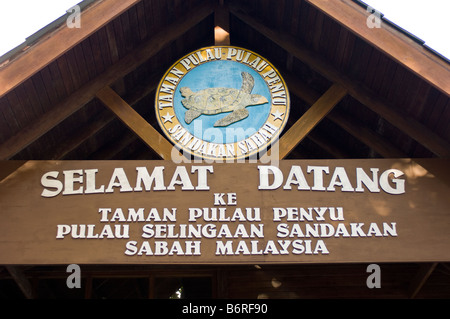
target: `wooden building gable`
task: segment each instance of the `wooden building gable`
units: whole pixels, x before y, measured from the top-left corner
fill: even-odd
[[[283,75],[290,91],[291,111],[289,122],[280,139],[280,159],[384,158],[450,158],[450,63],[425,47],[422,42],[382,19],[380,27],[369,28],[367,22],[371,15],[359,1],[293,0],[98,0],[86,7],[81,14],[81,28],[69,28],[65,23],[55,27],[28,47],[4,60],[0,66],[0,160],[87,160],[170,159],[171,144],[162,134],[154,113],[155,90],[165,71],[179,58],[196,49],[217,44],[229,44],[253,50],[270,60]],[[251,267],[182,267],[163,270],[157,267],[90,267],[87,296],[95,296],[95,278],[144,278],[144,286],[154,287],[156,278],[171,278],[174,273],[187,278],[202,276],[212,279],[213,297],[314,297],[450,297],[449,263],[436,264],[388,264],[386,289],[381,292],[368,291],[363,280],[357,285],[357,277],[344,282],[355,269],[364,269],[362,265],[273,266]],[[0,267],[0,281],[13,280],[28,297],[57,295],[60,287],[48,286],[36,295],[38,289],[31,287],[32,278],[45,280],[54,276],[66,277],[59,267],[9,267]],[[147,288],[133,296],[158,297],[153,288]],[[2,284],[0,296],[8,297],[14,289]],[[283,283],[279,290],[273,278]],[[132,287],[141,285],[137,280]]]

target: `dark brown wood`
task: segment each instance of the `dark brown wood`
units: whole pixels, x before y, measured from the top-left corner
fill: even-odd
[[[148,299],[154,299],[155,297],[155,278],[153,274],[149,274],[151,275],[148,278],[149,288],[149,292]]]
[[[420,291],[421,289],[425,284],[427,280],[431,275],[435,268],[437,267],[438,263],[429,263],[421,265],[419,270],[410,283],[409,289],[408,291],[410,299],[414,299]]]
[[[154,36],[148,41],[122,59],[96,78],[88,82],[75,92],[68,97],[65,101],[54,107],[51,111],[36,119],[28,126],[12,137],[0,146],[0,159],[8,159],[15,155],[65,119],[91,100],[99,90],[113,83],[117,80],[122,78],[174,40],[186,32],[186,30],[192,27],[204,19],[213,12],[211,6],[204,6],[191,14],[187,14],[185,19],[168,27],[165,31]]]
[[[122,121],[153,150],[160,155],[162,159],[171,160],[171,153],[173,148],[171,144],[127,103],[115,92],[110,87],[106,87],[99,91],[96,96]]]
[[[344,150],[338,146],[333,144],[330,141],[327,137],[323,137],[313,131],[308,134],[307,138],[308,138],[328,153],[334,158],[339,159],[348,158],[350,157],[348,153]]]
[[[63,54],[69,49],[73,47],[129,8],[139,2],[139,0],[110,0],[97,3],[83,12],[83,28],[68,28],[65,24],[52,36],[36,44],[11,64],[0,69],[0,97],[46,66],[51,62]]]
[[[26,278],[21,270],[16,266],[5,266],[8,271],[24,295],[26,299],[34,299],[34,295],[32,286],[30,281]]]
[[[381,116],[393,125],[424,146],[435,154],[440,157],[446,158],[450,157],[450,143],[413,118],[380,101],[374,93],[358,85],[348,92],[366,106]]]
[[[253,299],[266,297],[271,299],[282,298],[313,298],[317,299],[336,298],[375,298],[402,299],[409,298],[408,291],[408,284],[418,271],[417,264],[407,263],[380,263],[382,275],[382,289],[367,289],[366,280],[369,274],[366,272],[367,264],[346,264],[282,265],[255,265],[213,266],[197,267],[177,265],[129,265],[109,265],[105,267],[94,265],[82,265],[82,277],[87,279],[110,278],[127,278],[131,280],[135,278],[148,278],[150,298],[153,298],[150,279],[156,276],[180,277],[191,276],[196,272],[200,272],[206,276],[213,276],[213,280],[222,280],[224,292],[220,293],[220,286],[216,286],[216,296],[220,299],[234,299],[238,298]],[[450,293],[448,289],[450,282],[448,276],[444,273],[450,269],[448,264],[440,263],[433,273],[434,279],[429,278],[427,284],[429,289],[422,289],[417,297],[424,298],[450,298]],[[51,266],[41,267],[24,268],[23,273],[27,278],[35,278],[36,283],[50,279],[66,280],[67,274],[65,270],[66,266]],[[48,293],[41,291],[35,298],[51,298]],[[0,280],[11,277],[5,272],[0,270]],[[63,293],[57,297],[65,298]],[[82,286],[86,292],[88,286]],[[92,293],[96,292],[93,286]]]
[[[307,1],[233,0],[216,0],[217,4],[234,4],[245,8],[251,17],[280,34],[291,34],[294,43],[300,43],[307,48],[317,48],[314,54],[356,83],[371,90],[373,96],[389,108],[393,106],[399,115],[420,123],[448,143],[450,137],[449,120],[450,104],[447,94],[412,72],[364,37],[359,35]],[[94,74],[108,68],[126,54],[130,44],[138,41],[126,29],[137,31],[133,34],[144,42],[174,22],[189,15],[189,9],[199,7],[208,1],[201,0],[186,1],[171,0],[167,1],[140,1],[115,23],[110,20],[106,26],[88,36],[89,45],[79,43],[42,69],[0,99],[0,145],[56,106],[63,106],[61,99],[79,89]],[[295,265],[263,265],[257,269],[253,265],[239,266],[212,266],[216,295],[224,298],[408,298],[416,290],[415,298],[450,298],[449,263],[439,263],[428,277],[431,264],[415,263],[380,264],[382,273],[382,289],[368,289],[365,284],[368,275],[365,271],[367,264]],[[307,140],[290,153],[290,158],[314,158],[330,156],[352,158],[359,153],[360,141],[369,147],[363,156],[406,157],[429,157],[433,155],[424,147],[396,128],[395,117],[391,124],[370,109],[348,97],[340,105],[327,115],[325,121],[307,136]],[[82,159],[139,159],[139,151],[146,152],[144,160],[156,158],[150,149],[105,110],[109,121],[99,124],[104,120],[103,115],[87,110],[95,104],[90,101],[86,106],[37,139],[33,140],[28,148],[15,155],[19,158],[31,159],[67,156]],[[284,66],[294,73],[293,80],[288,78],[288,74],[280,69],[292,95],[291,119],[316,101],[324,90],[313,64],[306,63],[304,67],[298,57],[252,30],[232,15],[231,32],[236,45],[253,49],[268,58],[277,66]],[[212,29],[214,25],[210,16],[165,50],[151,57],[147,65],[129,73],[128,77],[116,79],[111,86],[130,105],[150,94],[167,67],[178,58],[193,49],[214,44]],[[82,265],[85,296],[97,296],[96,287],[89,287],[90,278],[154,278],[158,275],[174,277],[190,276],[199,270],[199,266],[166,265],[158,266],[145,264],[139,267],[135,265]],[[67,277],[64,266],[46,265],[22,268],[22,278],[30,278],[37,298],[65,298],[66,291],[49,284],[48,279],[64,282]],[[13,279],[5,267],[0,267],[0,296],[11,299],[21,288],[9,288]],[[446,168],[427,165],[425,160],[422,166],[448,186],[450,182],[449,174],[443,175],[441,170]],[[332,1],[320,1],[326,5],[339,6],[350,1]],[[195,37],[200,29],[209,31],[208,37]],[[147,81],[147,76],[157,69],[153,84]],[[154,103],[149,96],[144,103],[149,110]],[[117,132],[116,138],[107,138],[105,132]],[[331,154],[314,148],[309,139]],[[366,11],[362,10],[360,22],[363,28]],[[149,89],[139,87],[142,83],[149,83]],[[406,46],[408,52],[415,43],[409,42]],[[349,154],[342,154],[343,149],[335,148],[342,145]],[[134,149],[139,145],[136,153],[126,151]],[[407,38],[395,32],[403,41]],[[149,288],[150,298],[155,293]],[[243,35],[251,34],[250,40]],[[301,79],[303,86],[297,85]],[[340,143],[334,144],[338,137]]]
[[[293,37],[273,30],[263,24],[256,19],[234,7],[230,5],[230,10],[232,14],[277,44],[300,60],[304,62],[334,83],[338,83],[347,89],[349,94],[373,111],[401,130],[440,157],[450,157],[450,143],[413,118],[404,114],[404,113],[386,102],[381,101],[379,97],[369,89],[359,84],[352,80],[346,75],[340,72],[329,63],[325,61],[313,51],[303,46]]]
[[[308,109],[308,110],[279,140],[279,158],[281,159],[286,157],[311,131],[333,108],[338,103],[344,98],[348,91],[339,85],[335,84]]]
[[[91,137],[110,124],[116,117],[111,112],[105,111],[98,116],[95,120],[89,123],[86,127],[82,129],[82,133],[72,137],[68,140],[55,151],[53,155],[53,159],[64,159],[67,154],[69,154]],[[148,84],[136,88],[132,95],[128,96],[126,99],[128,103],[132,106],[138,103],[155,89],[158,83],[159,77],[152,76]],[[115,152],[119,152],[120,148],[117,143],[114,147]],[[111,158],[111,155],[103,155],[107,157],[100,157],[107,159]],[[128,139],[124,147],[128,145],[129,141]]]
[[[259,174],[260,164],[215,164],[213,173],[207,173],[210,190],[196,189],[182,190],[178,184],[174,191],[136,190],[136,167],[146,167],[150,174],[155,167],[164,167],[164,176],[159,179],[166,186],[180,179],[174,173],[176,168],[184,166],[194,188],[198,186],[198,177],[191,173],[193,164],[176,165],[171,161],[29,161],[15,172],[15,176],[0,183],[0,230],[2,234],[0,263],[29,265],[50,264],[189,264],[232,264],[347,263],[447,261],[450,257],[446,244],[449,238],[448,226],[450,221],[447,211],[449,200],[445,195],[449,188],[439,181],[440,171],[429,172],[423,167],[432,166],[448,169],[448,159],[422,160],[427,166],[422,166],[411,160],[401,159],[358,159],[354,160],[281,160],[279,166],[286,182],[292,165],[303,168],[305,178],[310,186],[318,186],[315,176],[305,170],[310,165],[329,169],[329,174],[323,174],[323,184],[327,189],[298,190],[296,182],[287,190],[282,182],[276,190],[262,189]],[[256,207],[262,211],[256,224],[264,226],[264,233],[251,238],[202,236],[191,239],[201,241],[199,251],[201,257],[187,254],[137,255],[138,250],[125,253],[127,241],[135,241],[139,245],[146,240],[142,235],[143,225],[153,220],[126,221],[128,208],[144,208],[145,219],[152,208],[156,208],[161,219],[163,208],[177,208],[176,220],[154,222],[159,225],[168,224],[201,226],[212,222],[206,217],[188,221],[190,208],[227,207],[226,216],[231,217],[237,208]],[[372,192],[364,188],[361,192],[341,191],[339,182],[345,180],[341,172],[336,183],[335,170],[344,167],[351,186],[357,187],[356,168],[361,168],[370,175],[370,168],[378,169],[380,179],[391,168],[399,169],[404,174],[399,178],[405,181],[405,193],[389,195],[386,188],[389,182],[379,184],[380,192]],[[73,194],[69,187],[64,195],[60,194],[53,197],[42,197],[42,191],[49,188],[42,176],[49,171],[58,171],[58,180],[64,180],[63,172],[76,172],[81,169],[97,169],[95,187],[101,189],[92,194],[93,185],[88,187],[87,181],[75,182],[74,189],[91,190],[88,194]],[[122,238],[73,238],[70,232],[63,238],[57,238],[57,225],[95,225],[95,232],[98,236],[104,226],[129,225],[129,236]],[[311,216],[309,220],[286,220],[286,216],[276,220],[273,208],[298,207],[324,207],[324,221]],[[271,240],[278,248],[278,240],[300,240],[311,241],[311,253],[293,253],[295,247],[287,248],[287,253],[258,253]],[[225,185],[233,185],[229,190],[236,193],[237,205],[214,205],[214,192]],[[118,182],[111,176],[116,168],[125,170],[130,188],[121,193],[116,185],[113,193],[104,193],[108,185]],[[289,224],[289,233],[295,223],[305,231],[306,223],[315,229],[317,234],[283,237],[278,226],[282,223]],[[348,235],[333,236],[318,230],[321,224],[338,226],[335,221],[347,229]],[[99,213],[99,208],[111,207],[110,219],[119,207],[126,220],[118,221],[99,220],[105,216]],[[230,221],[217,221],[213,224],[219,228],[225,225],[233,233],[239,225],[248,229],[250,220]],[[255,240],[259,248],[248,247],[254,254],[233,253],[238,242]],[[216,241],[224,242],[233,240],[231,250],[217,254]],[[342,215],[333,221],[327,207],[342,208]],[[326,251],[312,253],[319,239],[326,245]],[[167,238],[163,236],[162,240],[171,246],[178,237]],[[360,223],[362,235],[349,223]],[[333,179],[336,185],[335,192],[329,186]],[[148,238],[151,247],[158,238]],[[184,244],[184,239],[180,237],[180,245]],[[388,235],[385,225],[391,228]],[[39,217],[39,222],[32,221]]]
[[[428,52],[421,46],[406,38],[401,36],[400,32],[383,23],[381,28],[369,28],[366,23],[367,17],[371,14],[353,2],[348,0],[335,1],[321,0],[305,0],[309,3],[313,5],[332,18],[336,20],[350,30],[373,45],[386,53],[386,54],[407,67],[420,77],[439,88],[448,95],[450,95],[450,79],[448,75],[449,69],[445,62]]]
[[[104,128],[113,121],[116,117],[109,111],[105,110],[104,112],[100,114],[91,122],[80,130],[81,132],[75,136],[71,136],[71,138],[66,139],[64,144],[54,149],[53,158],[51,159],[63,159],[69,154],[75,150],[81,145],[88,139]]]
[[[327,115],[327,118],[335,123],[357,139],[374,150],[376,152],[384,157],[389,158],[395,157],[402,158],[408,157],[405,153],[401,152],[397,147],[395,147],[389,142],[368,128],[357,123],[350,118],[343,115],[338,110],[334,110]],[[290,73],[283,73],[289,88],[290,92],[311,105],[315,103],[321,95],[300,81]],[[333,152],[336,154],[340,152]],[[339,158],[340,154],[336,156]]]
[[[229,11],[227,5],[222,1],[218,2],[217,1],[214,9],[215,13],[215,45],[230,45],[229,22]]]
[[[404,158],[408,157],[405,153],[400,150],[381,137],[373,131],[366,127],[349,119],[349,118],[338,112],[334,111],[329,114],[328,117],[329,119],[337,124],[351,134],[356,138],[368,146],[380,155],[387,158]]]
[[[0,173],[0,182],[2,181],[17,170],[20,167],[26,163],[26,161],[8,161],[3,163],[3,166]]]
[[[131,144],[135,142],[138,138],[136,134],[130,130],[126,131],[119,139],[115,141],[114,145],[107,145],[109,146],[96,151],[95,153],[91,154],[90,159],[95,160],[99,160],[106,159],[110,160],[112,159],[116,159],[119,154]]]
[[[85,291],[84,295],[84,299],[91,299],[92,295],[92,284],[93,278],[91,276],[87,276],[85,281],[85,285],[84,290]]]

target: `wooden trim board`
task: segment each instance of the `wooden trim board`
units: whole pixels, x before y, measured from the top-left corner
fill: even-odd
[[[82,28],[68,28],[65,24],[52,34],[45,39],[43,39],[29,49],[11,63],[1,68],[0,69],[0,97],[1,97],[69,50],[134,5],[142,0],[103,0],[95,3],[87,9],[82,12]]]
[[[305,0],[332,18],[336,20],[358,36],[367,41],[412,71],[418,76],[430,83],[443,92],[450,96],[450,84],[449,69],[448,65],[437,57],[428,52],[421,46],[386,24],[381,22],[381,28],[369,28],[367,25],[367,19],[371,13],[367,12],[361,7],[351,1],[345,0],[332,1],[326,0]]]

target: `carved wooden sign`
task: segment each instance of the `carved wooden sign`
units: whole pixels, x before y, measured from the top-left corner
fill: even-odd
[[[449,160],[370,159],[371,160],[285,160],[276,165],[254,163],[214,164],[175,164],[169,161],[28,161],[11,173],[6,171],[12,162],[3,162],[0,186],[0,264],[154,264],[158,263],[201,264],[306,263],[373,262],[411,262],[450,261]]]

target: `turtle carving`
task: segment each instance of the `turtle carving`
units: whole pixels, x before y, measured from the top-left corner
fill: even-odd
[[[214,127],[224,127],[248,117],[249,113],[246,107],[252,105],[260,105],[268,102],[267,98],[261,95],[255,94],[250,94],[254,86],[254,79],[248,72],[242,72],[242,85],[240,89],[219,87],[215,88],[208,88],[195,92],[187,87],[180,88],[181,95],[185,98],[181,101],[184,107],[188,109],[185,114],[185,121],[188,125],[196,118],[203,114],[210,115],[228,112],[233,112],[215,122]]]

